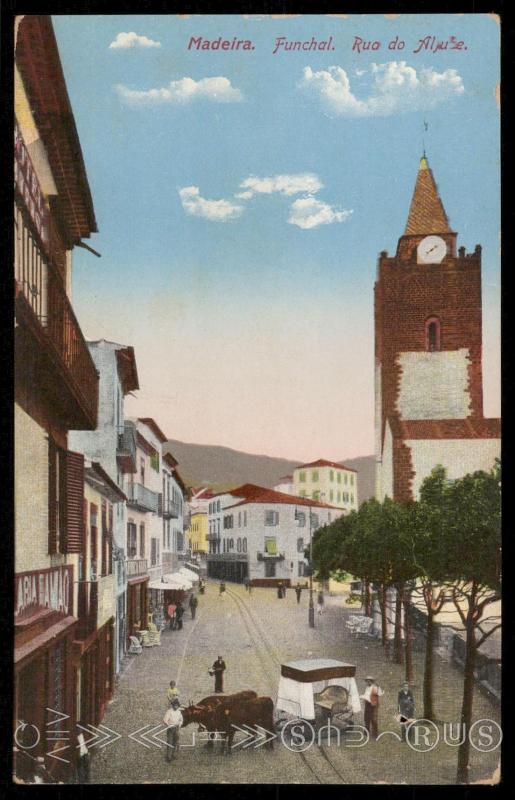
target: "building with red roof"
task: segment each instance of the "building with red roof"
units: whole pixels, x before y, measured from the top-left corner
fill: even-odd
[[[291,493],[297,496],[319,500],[341,508],[347,513],[358,508],[358,476],[357,471],[342,464],[324,459],[317,460],[301,465],[293,471],[293,485]]]
[[[329,524],[343,514],[344,510],[319,500],[299,497],[252,484],[245,484],[232,490],[214,496],[208,504],[208,548],[207,561],[208,577],[242,582],[248,578],[254,586],[274,585],[281,582],[288,587],[303,579],[306,572],[305,550],[309,545],[310,538],[318,527]]]

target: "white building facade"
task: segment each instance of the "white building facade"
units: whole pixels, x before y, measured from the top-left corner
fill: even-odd
[[[99,404],[97,428],[93,431],[70,431],[69,438],[72,447],[92,461],[99,463],[114,483],[123,490],[124,486],[124,475],[132,473],[136,465],[135,440],[130,431],[126,432],[124,413],[124,398],[128,393],[139,389],[139,385],[134,352],[132,347],[104,340],[88,342],[88,347],[99,375]],[[115,601],[116,608],[114,637],[115,651],[114,661],[115,673],[119,671],[126,648],[127,634],[126,630],[127,586],[126,563],[126,502],[117,502],[114,507],[113,530],[113,546]]]
[[[230,492],[216,496],[210,502],[208,512],[208,532],[209,551],[207,557],[208,577],[242,582],[248,579],[254,586],[292,585],[305,574],[307,562],[304,554],[315,531],[320,527],[329,524],[343,514],[345,510],[315,501],[295,497],[251,484],[246,484]]]
[[[348,512],[358,509],[358,475],[356,470],[335,462],[320,459],[313,462],[299,466],[293,471],[294,494],[301,497],[309,498],[335,506]]]

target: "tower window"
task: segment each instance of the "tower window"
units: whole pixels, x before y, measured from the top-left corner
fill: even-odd
[[[430,352],[440,351],[440,323],[439,319],[435,317],[430,317],[425,324],[425,342],[426,350]]]

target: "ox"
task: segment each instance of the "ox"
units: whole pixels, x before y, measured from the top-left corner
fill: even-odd
[[[245,726],[252,728],[258,726],[270,732],[274,732],[274,723],[273,714],[274,708],[272,699],[268,697],[258,697],[251,699],[244,699],[229,705],[224,704],[201,706],[195,706],[184,709],[183,714],[183,725],[187,725],[194,721],[199,723],[210,733],[221,733],[227,754],[230,754],[233,741],[237,728]],[[273,749],[273,739],[267,743],[269,748]]]

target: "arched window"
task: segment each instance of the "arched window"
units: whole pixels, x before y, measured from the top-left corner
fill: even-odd
[[[243,548],[243,552],[247,553],[247,538],[245,537],[243,537],[242,544]]]
[[[425,327],[425,342],[426,350],[430,352],[440,351],[440,320],[436,317],[431,317],[426,320]]]

